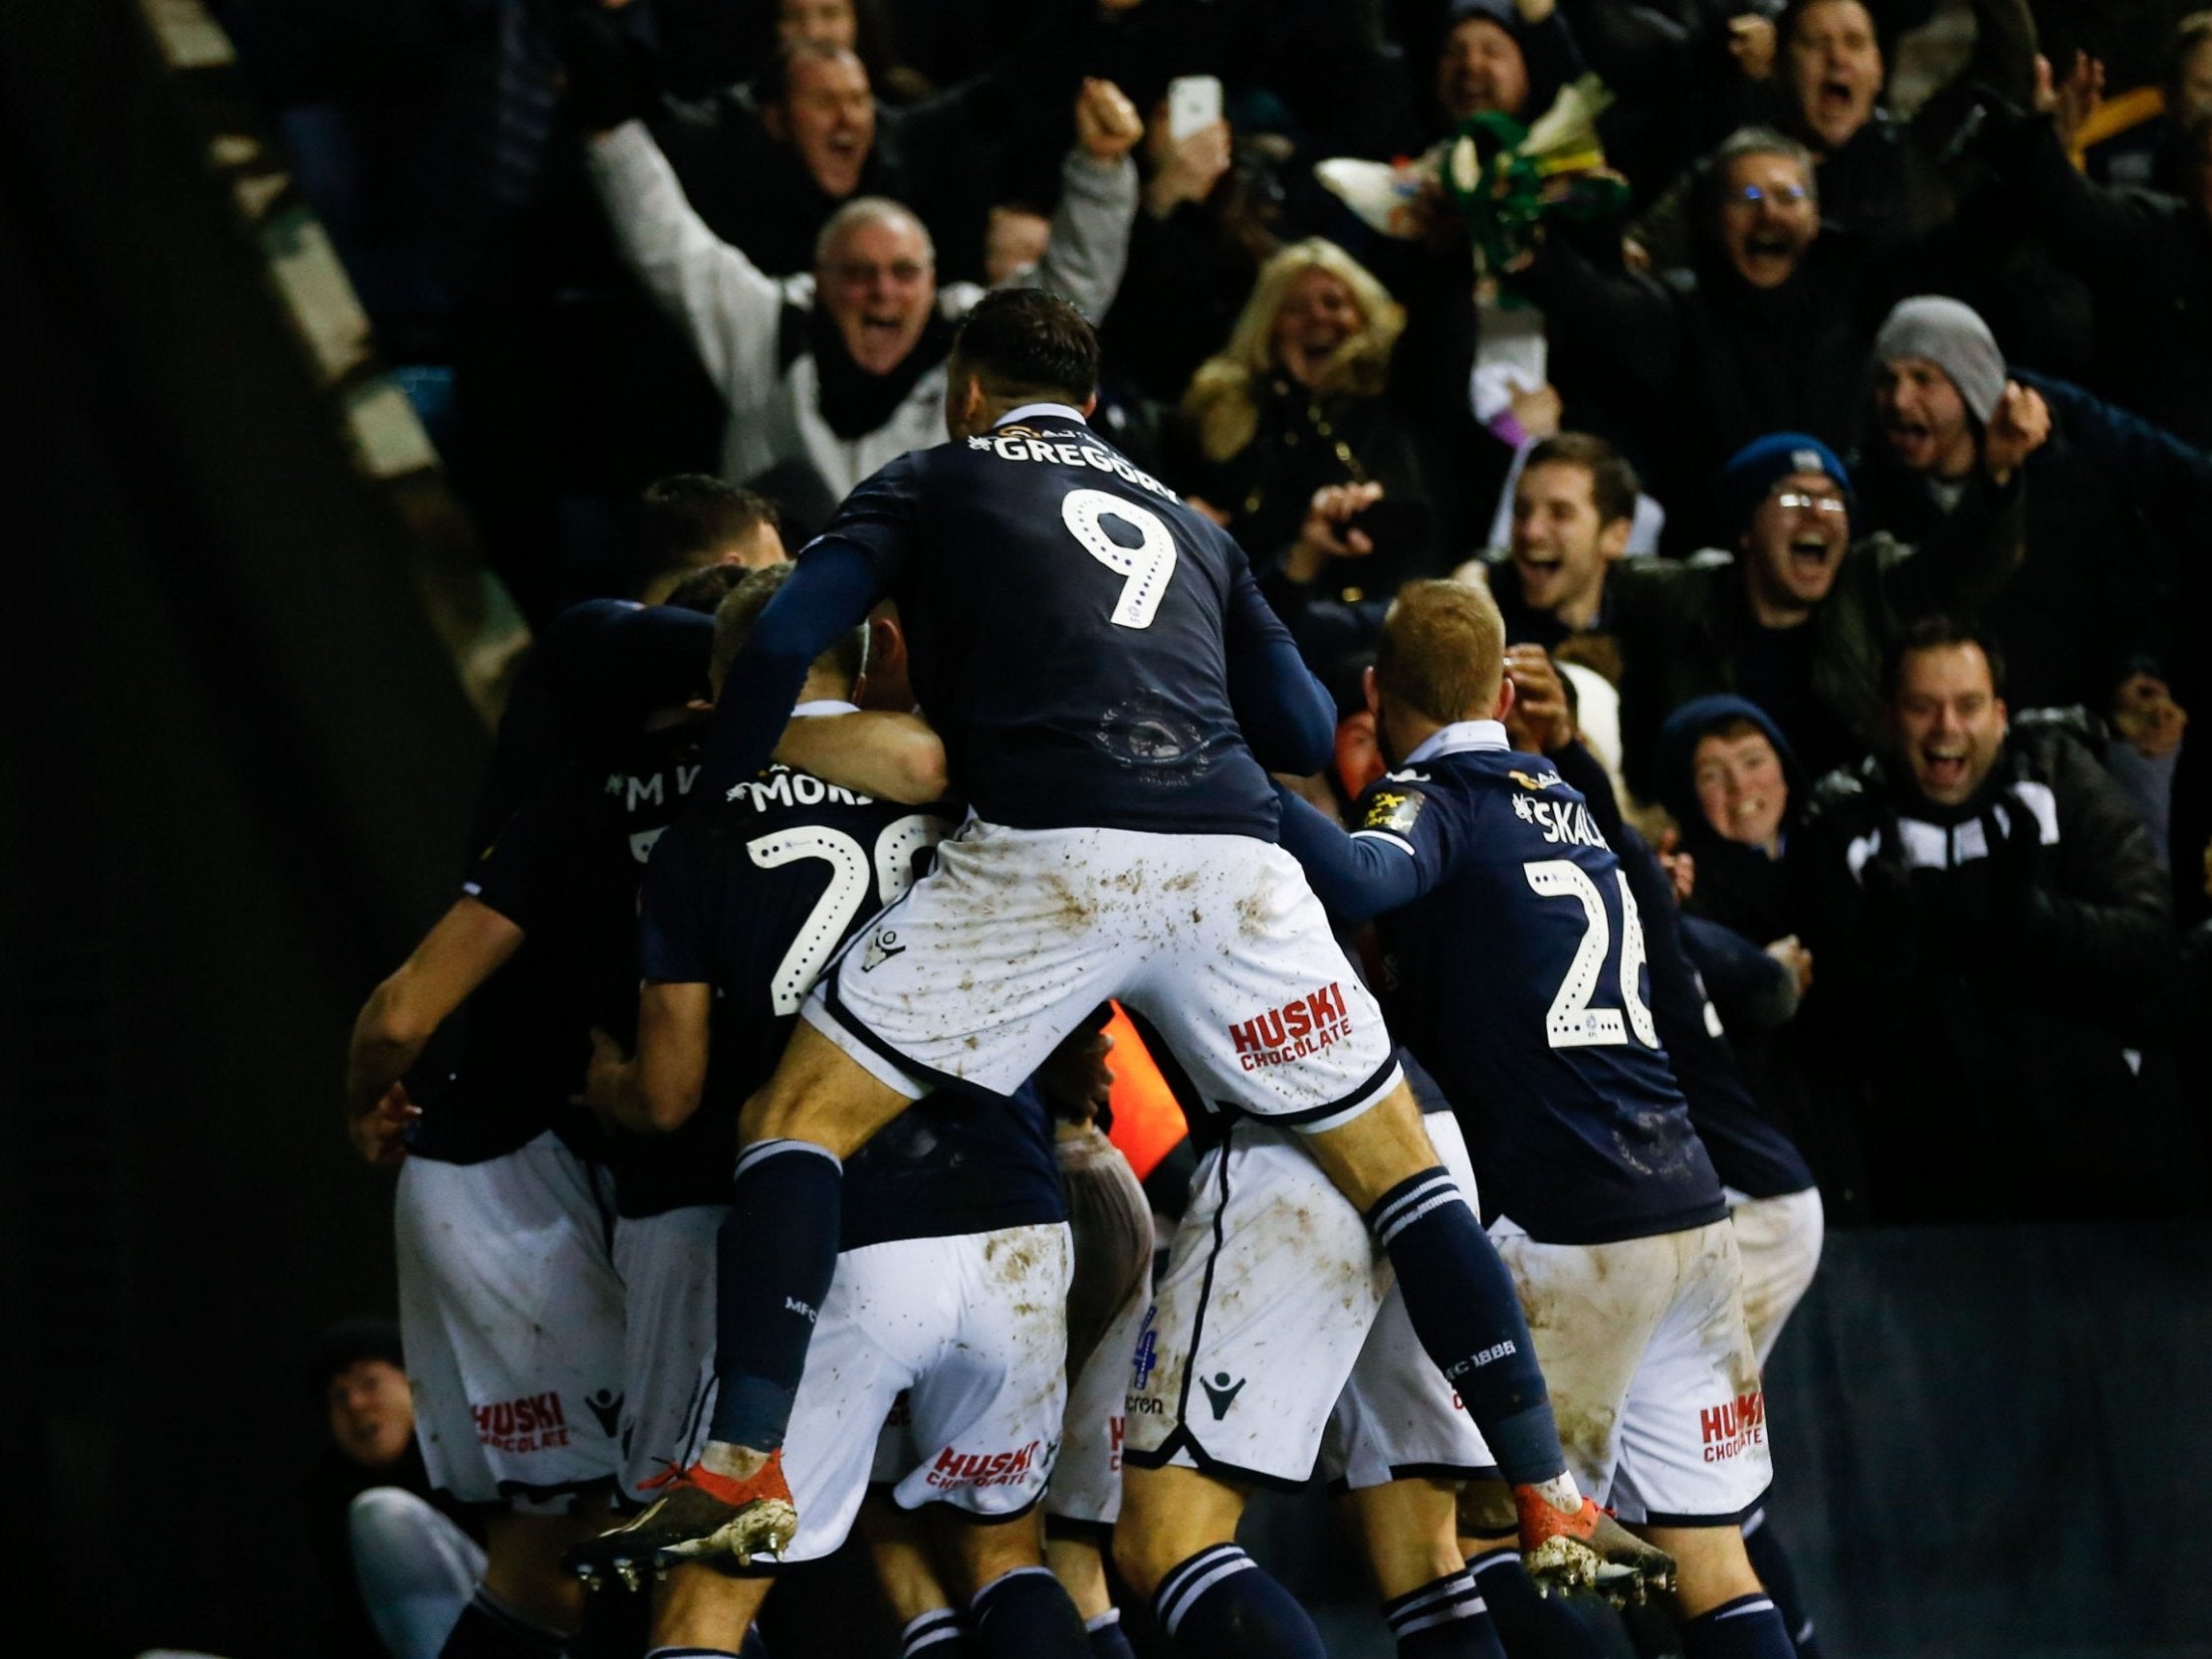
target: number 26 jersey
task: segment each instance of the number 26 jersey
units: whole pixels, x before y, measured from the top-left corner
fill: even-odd
[[[1433,1072],[1466,1131],[1487,1217],[1505,1216],[1541,1242],[1606,1243],[1703,1225],[1726,1213],[1721,1190],[1654,1028],[1641,919],[1621,868],[1582,799],[1540,756],[1482,745],[1446,748],[1380,779],[1360,798],[1355,836],[1389,841],[1419,862],[1423,897],[1377,921],[1386,963],[1384,1000],[1393,1033]]]

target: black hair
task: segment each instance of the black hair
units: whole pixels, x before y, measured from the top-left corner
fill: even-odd
[[[1885,700],[1894,703],[1905,659],[1918,653],[1971,645],[1979,649],[1988,664],[1994,696],[2004,697],[2006,686],[2006,666],[2003,651],[1995,636],[1975,618],[1934,613],[1918,617],[1906,624],[1884,654],[1882,683]]]
[[[1057,397],[1080,405],[1095,392],[1101,351],[1096,330],[1080,311],[1063,298],[1038,288],[1001,289],[986,295],[962,322],[953,350],[956,375],[972,374],[992,399]]]
[[[704,474],[676,474],[655,481],[646,487],[628,514],[623,540],[623,575],[625,591],[635,597],[664,575],[691,570],[711,560],[762,523],[780,526],[780,512],[772,500]]]
[[[324,1329],[312,1340],[302,1377],[310,1393],[320,1399],[335,1377],[360,1360],[379,1360],[405,1370],[401,1340],[398,1323],[386,1317],[360,1316],[342,1320]]]

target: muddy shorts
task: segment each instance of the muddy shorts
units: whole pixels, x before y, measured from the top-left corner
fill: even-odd
[[[938,847],[935,868],[851,940],[815,986],[801,1014],[880,1081],[916,1098],[949,1081],[1010,1095],[1096,1007],[1113,997],[1152,1021],[1207,1099],[1267,1121],[1318,1131],[1342,1125],[1385,1097],[1401,1078],[1378,1007],[1353,970],[1295,861],[1276,846],[1241,836],[1170,836],[1108,829],[1013,829],[974,819]]]
[[[1326,1471],[1364,1487],[1387,1479],[1394,1468],[1477,1473],[1492,1461],[1436,1367],[1413,1338],[1388,1260],[1352,1203],[1339,1192],[1292,1133],[1243,1120],[1201,1161],[1164,1279],[1139,1337],[1128,1400],[1128,1462],[1141,1467],[1187,1466],[1227,1479],[1291,1487],[1312,1475],[1327,1438]],[[1471,1189],[1464,1146],[1448,1114],[1425,1120],[1443,1161]],[[1382,1315],[1396,1303],[1400,1318],[1386,1325]]]
[[[619,1217],[614,1228],[613,1258],[628,1298],[621,1421],[621,1495],[635,1506],[656,1495],[644,1486],[702,1436],[712,1400],[716,1340],[717,1239],[728,1205],[689,1205],[644,1218]]]
[[[1770,1462],[1758,1361],[1744,1321],[1735,1230],[1729,1222],[1602,1245],[1539,1244],[1502,1219],[1491,1233],[1519,1291],[1552,1401],[1569,1467],[1585,1490],[1628,1522],[1685,1526],[1735,1524],[1755,1507],[1769,1484]]]
[[[1065,1308],[1072,1252],[1064,1222],[946,1237],[892,1241],[842,1253],[813,1334],[783,1448],[783,1463],[800,1524],[782,1563],[819,1559],[844,1542],[873,1477],[888,1483],[902,1508],[942,1502],[981,1517],[1010,1519],[1036,1505],[1057,1454],[1065,1405]],[[714,1405],[712,1298],[702,1335],[707,1363],[697,1381],[689,1436],[665,1455],[688,1465],[704,1448]],[[879,1442],[903,1449],[903,1468],[877,1469]],[[884,1432],[904,1394],[903,1442]]]
[[[432,1486],[466,1504],[548,1499],[613,1481],[619,1465],[615,1420],[623,1387],[624,1296],[605,1243],[607,1209],[600,1174],[550,1132],[504,1156],[466,1165],[410,1156],[400,1170],[395,1205],[395,1236],[402,1340],[425,1466]]]
[[[1754,1198],[1733,1190],[1726,1191],[1741,1264],[1745,1320],[1762,1371],[1785,1323],[1815,1279],[1826,1233],[1824,1207],[1818,1187],[1772,1197]]]

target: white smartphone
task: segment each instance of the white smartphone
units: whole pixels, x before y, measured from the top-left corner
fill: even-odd
[[[1218,78],[1212,76],[1189,76],[1170,81],[1167,95],[1170,137],[1179,142],[1222,119],[1222,85]]]

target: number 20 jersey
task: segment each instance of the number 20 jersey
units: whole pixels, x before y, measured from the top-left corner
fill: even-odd
[[[1378,780],[1360,799],[1355,835],[1392,842],[1421,863],[1424,896],[1377,923],[1386,962],[1385,1004],[1393,1033],[1427,1065],[1462,1120],[1488,1216],[1504,1215],[1543,1243],[1596,1244],[1705,1225],[1726,1213],[1721,1191],[1653,1025],[1641,922],[1620,867],[1580,796],[1543,759],[1499,747],[1449,749]]]
[[[1235,542],[1068,413],[1031,413],[989,434],[907,454],[857,487],[819,540],[859,547],[900,609],[918,702],[945,741],[954,782],[983,820],[1017,828],[1095,827],[1178,834],[1237,834],[1273,841],[1278,811],[1265,773],[1247,748],[1230,706],[1227,652],[1282,633]]]

